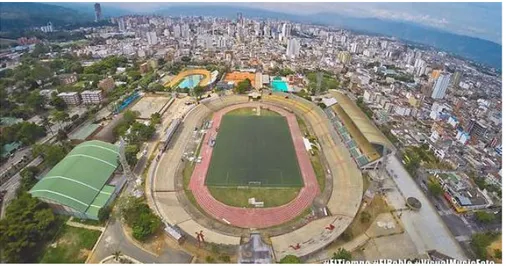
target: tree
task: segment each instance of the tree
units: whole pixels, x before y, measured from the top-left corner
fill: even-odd
[[[153,126],[161,123],[161,115],[157,112],[156,112],[152,114],[150,118],[150,124],[153,125]]]
[[[192,91],[195,96],[197,99],[198,101],[204,93],[205,91],[204,87],[200,86],[196,86]]]
[[[67,107],[67,105],[64,100],[60,97],[56,96],[51,99],[50,104],[51,105],[54,107],[55,107],[56,110],[61,111],[65,110]]]
[[[140,79],[142,77],[139,71],[133,70],[128,72],[127,73],[127,74],[131,80],[136,81]]]
[[[237,84],[237,85],[234,89],[235,92],[239,94],[245,93],[247,91],[251,89],[251,81],[249,79],[245,79]]]
[[[56,217],[46,203],[44,203],[35,198],[32,198],[30,194],[23,192],[16,198],[11,201],[6,210],[4,218],[0,220],[0,244],[0,254],[2,254],[2,261],[10,263],[35,263],[42,250],[40,247],[47,241],[52,239],[56,235],[58,227]]]
[[[18,196],[21,193],[26,192],[32,188],[38,181],[36,178],[37,175],[40,171],[37,167],[33,166],[29,166],[21,171],[20,174],[21,178],[20,183],[20,185],[17,191]]]
[[[339,248],[337,252],[333,253],[332,259],[336,260],[340,260],[349,261],[353,258],[352,257],[351,253],[343,248]]]
[[[471,240],[471,247],[474,252],[479,259],[483,260],[487,259],[487,247],[498,237],[498,233],[494,232],[486,232],[484,233],[476,233],[472,235]]]
[[[113,251],[112,255],[115,261],[119,261],[120,258],[122,254],[122,252],[118,250],[114,252]]]
[[[52,145],[53,144],[34,144],[32,150],[32,154],[33,152],[34,157],[36,157],[40,155],[44,160],[47,166],[51,167],[55,165],[59,162],[66,156],[67,152],[67,151],[64,146],[56,144]]]
[[[127,145],[125,148],[125,154],[128,164],[132,166],[136,164],[137,160],[137,153],[138,153],[140,149],[138,145]]]
[[[61,130],[62,128],[63,130],[63,123],[69,120],[69,115],[68,113],[64,111],[59,111],[55,110],[51,113],[52,117],[52,121],[59,124]]]
[[[494,258],[501,260],[502,260],[502,250],[500,249],[494,249]]]
[[[360,219],[361,223],[366,223],[370,222],[371,218],[371,214],[367,212],[366,213],[365,211],[360,214]]]
[[[444,192],[444,191],[440,184],[436,182],[429,182],[428,184],[428,188],[431,194],[435,196],[441,196]]]
[[[159,217],[155,215],[146,203],[144,203],[142,198],[128,197],[125,205],[123,205],[121,211],[122,215],[125,220],[126,224],[132,228],[134,238],[141,241],[145,241],[151,236],[158,231],[162,224],[162,223]]]
[[[283,264],[298,264],[302,263],[299,257],[298,257],[294,255],[288,255],[286,256],[280,260],[280,263]]]
[[[476,211],[474,214],[477,220],[482,223],[489,223],[495,220],[495,215],[491,213],[484,211]]]
[[[26,145],[35,143],[36,140],[46,135],[44,128],[39,126],[34,123],[24,122],[20,122],[9,128],[13,131],[12,134],[14,137],[13,141],[20,141],[24,144]],[[3,133],[7,134],[6,130]]]
[[[98,218],[100,222],[105,222],[110,217],[111,209],[110,207],[101,207],[98,213]]]
[[[146,91],[151,92],[160,91],[164,91],[167,89],[162,85],[158,83],[154,82],[152,83],[150,83],[147,88]]]
[[[42,95],[40,95],[38,91],[34,91],[30,93],[26,99],[25,104],[29,107],[36,112],[44,111],[45,99]]]
[[[131,143],[135,143],[142,142],[149,140],[154,134],[156,130],[152,124],[148,126],[142,123],[136,122],[134,122],[131,127],[130,130],[130,134],[128,135],[128,139],[129,139]]]

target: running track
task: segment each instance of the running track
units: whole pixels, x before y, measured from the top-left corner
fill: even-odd
[[[311,205],[314,199],[319,193],[319,188],[316,177],[304,145],[302,136],[295,115],[282,108],[258,103],[246,103],[227,107],[214,113],[212,126],[207,132],[203,140],[201,152],[202,161],[196,165],[190,181],[190,187],[197,202],[207,213],[216,219],[235,226],[245,228],[265,228],[285,223],[295,218],[307,208]],[[205,178],[210,164],[212,153],[212,148],[208,145],[210,137],[215,137],[217,133],[216,128],[219,128],[223,115],[228,112],[235,109],[249,107],[256,107],[261,106],[277,112],[286,117],[289,126],[303,180],[305,185],[294,200],[283,206],[266,208],[244,208],[228,206],[213,198],[205,184]]]

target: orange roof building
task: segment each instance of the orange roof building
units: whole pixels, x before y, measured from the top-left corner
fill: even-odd
[[[251,81],[251,85],[256,88],[255,84],[255,80],[256,76],[255,73],[246,72],[234,71],[236,72],[227,73],[224,80],[227,82],[234,82],[234,85],[237,85],[237,83],[242,81],[246,79],[248,79]]]

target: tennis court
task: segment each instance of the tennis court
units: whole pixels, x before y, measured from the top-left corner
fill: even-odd
[[[229,187],[246,186],[277,187],[302,187],[303,183],[292,139],[286,118],[282,116],[263,116],[225,115],[221,121],[205,183],[209,186],[225,186]]]

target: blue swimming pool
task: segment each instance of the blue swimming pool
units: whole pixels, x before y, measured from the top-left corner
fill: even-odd
[[[281,91],[285,92],[288,91],[288,84],[284,81],[275,79],[271,82],[271,86],[274,92],[275,91]]]
[[[190,76],[186,76],[179,84],[178,87],[181,88],[187,88],[192,89],[196,87],[204,77],[203,75],[188,75]]]

